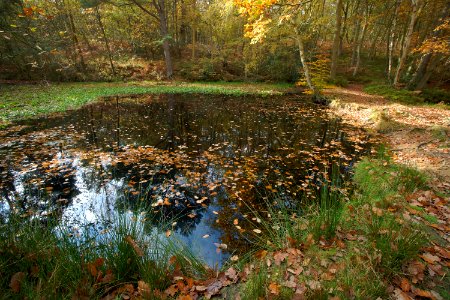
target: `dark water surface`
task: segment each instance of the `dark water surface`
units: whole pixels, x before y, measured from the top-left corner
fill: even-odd
[[[258,208],[265,201],[275,194],[294,203],[298,202],[302,195],[314,196],[314,186],[320,178],[326,177],[333,162],[338,162],[344,174],[364,150],[368,150],[366,138],[361,131],[345,126],[329,115],[325,108],[309,103],[303,98],[292,96],[257,97],[253,96],[240,97],[209,95],[146,95],[137,97],[112,97],[60,115],[20,123],[0,133],[0,212],[3,219],[12,211],[32,217],[56,218],[68,226],[81,226],[85,224],[97,224],[102,220],[111,218],[120,210],[146,205],[163,217],[178,217],[171,232],[180,238],[193,250],[211,265],[218,264],[235,251],[244,252],[250,245],[243,235],[248,207]],[[228,245],[227,250],[217,253],[215,243]]]

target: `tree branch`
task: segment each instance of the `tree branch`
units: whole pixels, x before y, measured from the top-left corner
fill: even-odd
[[[132,2],[142,10],[146,13],[154,18],[158,21],[160,21],[159,17],[157,15],[150,11],[141,4],[136,0],[129,0]]]

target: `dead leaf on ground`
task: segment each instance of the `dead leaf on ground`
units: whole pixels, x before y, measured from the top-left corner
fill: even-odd
[[[16,272],[11,278],[9,286],[13,291],[15,293],[19,293],[21,288],[21,285],[26,276],[27,275],[23,272]]]
[[[280,291],[280,285],[274,282],[271,282],[268,287],[271,294],[278,295],[279,295]]]
[[[400,286],[403,292],[409,292],[411,288],[411,284],[410,284],[409,280],[403,277],[402,277],[400,281]]]
[[[425,266],[424,264],[416,260],[414,260],[409,264],[407,269],[409,273],[409,274],[413,276],[412,281],[414,283],[416,283],[423,280],[424,276]]]
[[[432,253],[427,252],[419,256],[423,259],[423,260],[430,264],[434,264],[439,261],[440,261],[440,258],[437,256],[430,254]]]
[[[415,296],[418,296],[423,298],[432,299],[436,299],[434,295],[429,291],[422,290],[422,289],[415,288],[414,287],[412,291]]]
[[[401,290],[397,288],[397,289],[394,290],[394,295],[393,295],[395,300],[412,300],[412,298],[407,294]]]

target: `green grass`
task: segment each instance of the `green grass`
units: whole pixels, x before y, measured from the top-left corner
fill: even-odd
[[[424,100],[423,98],[411,91],[403,89],[397,89],[389,85],[377,84],[379,85],[368,85],[364,87],[364,92],[371,94],[380,95],[392,101],[407,104],[423,104]]]
[[[354,168],[353,184],[355,191],[347,196],[337,192],[344,184],[335,180],[318,194],[318,204],[302,203],[307,206],[303,209],[289,209],[278,204],[286,202],[276,194],[272,195],[273,199],[269,203],[267,212],[253,211],[254,216],[262,220],[256,225],[263,230],[256,238],[258,247],[269,251],[268,257],[276,251],[284,251],[288,248],[296,246],[291,243],[293,238],[301,248],[305,260],[310,260],[310,264],[304,265],[304,271],[297,278],[299,282],[308,282],[316,271],[319,275],[328,271],[325,263],[343,265],[333,279],[320,281],[322,288],[307,291],[307,299],[328,299],[332,294],[344,299],[351,297],[358,299],[389,298],[388,285],[397,276],[405,276],[404,269],[409,261],[419,259],[418,255],[423,247],[430,244],[432,237],[429,228],[423,224],[402,217],[408,206],[405,197],[418,189],[427,190],[427,178],[420,172],[412,168],[392,162],[384,149],[380,149],[378,157],[364,158]],[[267,297],[267,286],[272,281],[282,284],[283,271],[276,267],[264,267],[248,279],[241,289],[241,295],[249,295],[254,298]],[[345,246],[322,248],[323,242],[341,238],[342,234],[352,234],[356,239],[344,241]],[[421,217],[430,223],[436,219],[422,211]],[[251,263],[257,265],[262,263],[255,258]],[[268,213],[271,218],[263,218]],[[297,217],[293,218],[294,212]]]
[[[45,226],[38,221],[22,220],[14,215],[7,223],[0,225],[0,295],[5,299],[67,299],[82,298],[97,299],[125,284],[135,284],[142,279],[152,290],[164,290],[172,282],[171,274],[176,270],[186,276],[202,278],[206,271],[205,267],[188,249],[172,238],[167,239],[164,234],[155,230],[146,233],[143,215],[138,213],[125,213],[117,216],[111,228],[106,233],[91,233],[89,226],[83,227],[76,232],[61,227]],[[10,287],[11,280],[19,271],[23,273],[18,290],[14,292]]]
[[[8,123],[14,120],[21,119],[30,118],[56,112],[61,112],[70,109],[75,109],[85,104],[96,100],[100,97],[116,95],[170,93],[192,93],[236,95],[255,94],[263,95],[280,94],[291,86],[286,84],[242,83],[214,82],[204,83],[195,83],[172,82],[168,83],[146,82],[132,82],[130,83],[65,83],[46,85],[0,85],[0,123]]]
[[[410,193],[417,189],[425,189],[427,177],[416,169],[393,163],[387,156],[383,158],[375,159],[366,158],[359,162],[355,169],[354,180],[361,194],[360,200],[370,204],[379,203],[381,207],[388,207],[396,198],[399,194]]]

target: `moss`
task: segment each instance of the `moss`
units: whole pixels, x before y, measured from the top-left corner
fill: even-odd
[[[388,99],[392,101],[397,102],[408,104],[420,104],[424,102],[424,100],[421,96],[414,92],[406,90],[401,89],[397,89],[389,85],[369,85],[364,87],[364,92],[370,94],[374,94],[383,96]]]

